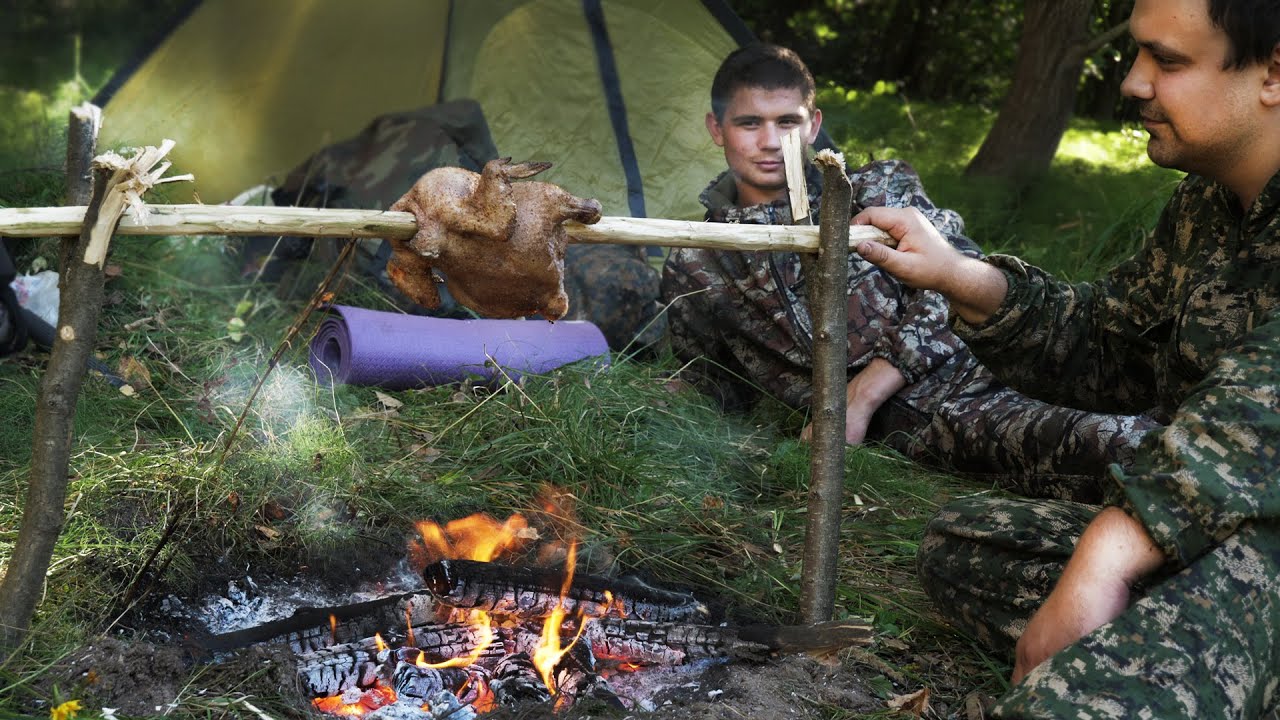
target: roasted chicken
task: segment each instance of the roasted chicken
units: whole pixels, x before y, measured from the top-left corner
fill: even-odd
[[[488,162],[480,174],[456,167],[437,168],[425,174],[389,209],[414,213],[419,228],[413,239],[392,241],[393,253],[387,265],[388,277],[412,300],[431,309],[439,306],[440,298],[433,269],[439,270],[450,293],[462,304],[486,317],[511,318],[539,314],[551,321],[563,317],[569,307],[563,284],[565,248],[569,239],[561,224],[570,219],[585,223],[598,222],[602,212],[598,200],[577,198],[555,185],[538,181],[511,182],[538,174],[552,165],[544,162],[512,163],[509,157]]]

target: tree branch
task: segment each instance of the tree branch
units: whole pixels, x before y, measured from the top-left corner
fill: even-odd
[[[1072,47],[1070,51],[1070,57],[1075,58],[1081,61],[1096,52],[1127,32],[1129,27],[1129,21],[1126,20],[1095,36],[1083,43]]]

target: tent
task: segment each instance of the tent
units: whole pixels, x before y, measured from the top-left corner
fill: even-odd
[[[105,109],[101,146],[156,144],[165,137],[178,141],[171,157],[180,169],[195,173],[194,189],[202,202],[222,202],[251,186],[276,183],[318,149],[356,134],[377,116],[463,97],[480,102],[499,152],[517,159],[551,160],[556,167],[538,177],[602,202],[605,214],[675,218],[701,218],[696,195],[724,165],[723,156],[707,137],[703,121],[712,76],[726,53],[753,36],[721,0],[206,0],[192,4],[149,52],[118,74],[94,101]]]

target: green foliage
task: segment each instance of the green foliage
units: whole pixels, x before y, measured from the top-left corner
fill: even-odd
[[[818,102],[824,113],[824,126],[854,165],[873,159],[901,159],[919,171],[934,202],[957,210],[965,219],[968,234],[987,252],[1010,252],[1072,280],[1092,279],[1134,251],[1182,174],[1156,166],[1145,156],[1146,133],[1131,125],[1075,119],[1066,132],[1050,172],[1021,196],[989,181],[978,183],[963,175],[964,167],[980,145],[994,116],[980,107],[907,101],[892,92],[892,85],[881,84],[878,91],[859,91],[829,85],[820,91]]]
[[[997,108],[1009,85],[1021,37],[1024,3],[1018,0],[948,0],[944,2],[921,0],[804,0],[786,4],[760,0],[731,0],[730,4],[760,39],[788,46],[800,53],[815,74],[845,87],[865,89],[882,79],[897,82],[906,97],[980,105],[989,109]],[[1125,36],[1091,54],[1082,77],[1078,108],[1088,116],[1111,119],[1120,115],[1118,87],[1135,49]],[[1098,34],[1125,20],[1133,0],[1095,0],[1091,32]]]

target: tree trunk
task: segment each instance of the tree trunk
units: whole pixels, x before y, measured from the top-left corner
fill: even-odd
[[[876,60],[877,66],[871,77],[898,80],[908,76],[913,52],[916,48],[916,38],[920,33],[920,26],[923,13],[917,13],[917,0],[897,0],[886,27],[891,31],[899,34],[897,40],[884,47]]]
[[[94,181],[90,171],[101,115],[99,109],[87,103],[71,111],[67,157],[67,202],[90,204],[79,238],[63,238],[58,333],[42,382],[37,402],[29,485],[19,534],[4,578],[0,585],[0,658],[6,658],[17,650],[28,630],[63,523],[75,405],[96,335],[98,313],[102,304],[104,275],[101,267],[76,260],[85,253],[111,171],[99,171]]]
[[[1013,81],[994,124],[979,150],[966,169],[965,175],[1003,178],[1020,188],[1049,168],[1071,115],[1084,60],[1094,46],[1087,39],[1088,25],[1093,4],[1092,0],[1027,0],[1023,28]]]
[[[1087,111],[1089,116],[1102,121],[1109,121],[1120,119],[1122,104],[1122,95],[1120,89],[1129,67],[1136,56],[1136,45],[1130,38],[1124,38],[1114,44],[1115,57],[1106,59],[1101,79],[1095,81]],[[1133,0],[1113,0],[1109,8],[1107,26],[1115,26],[1124,23],[1133,9]]]

